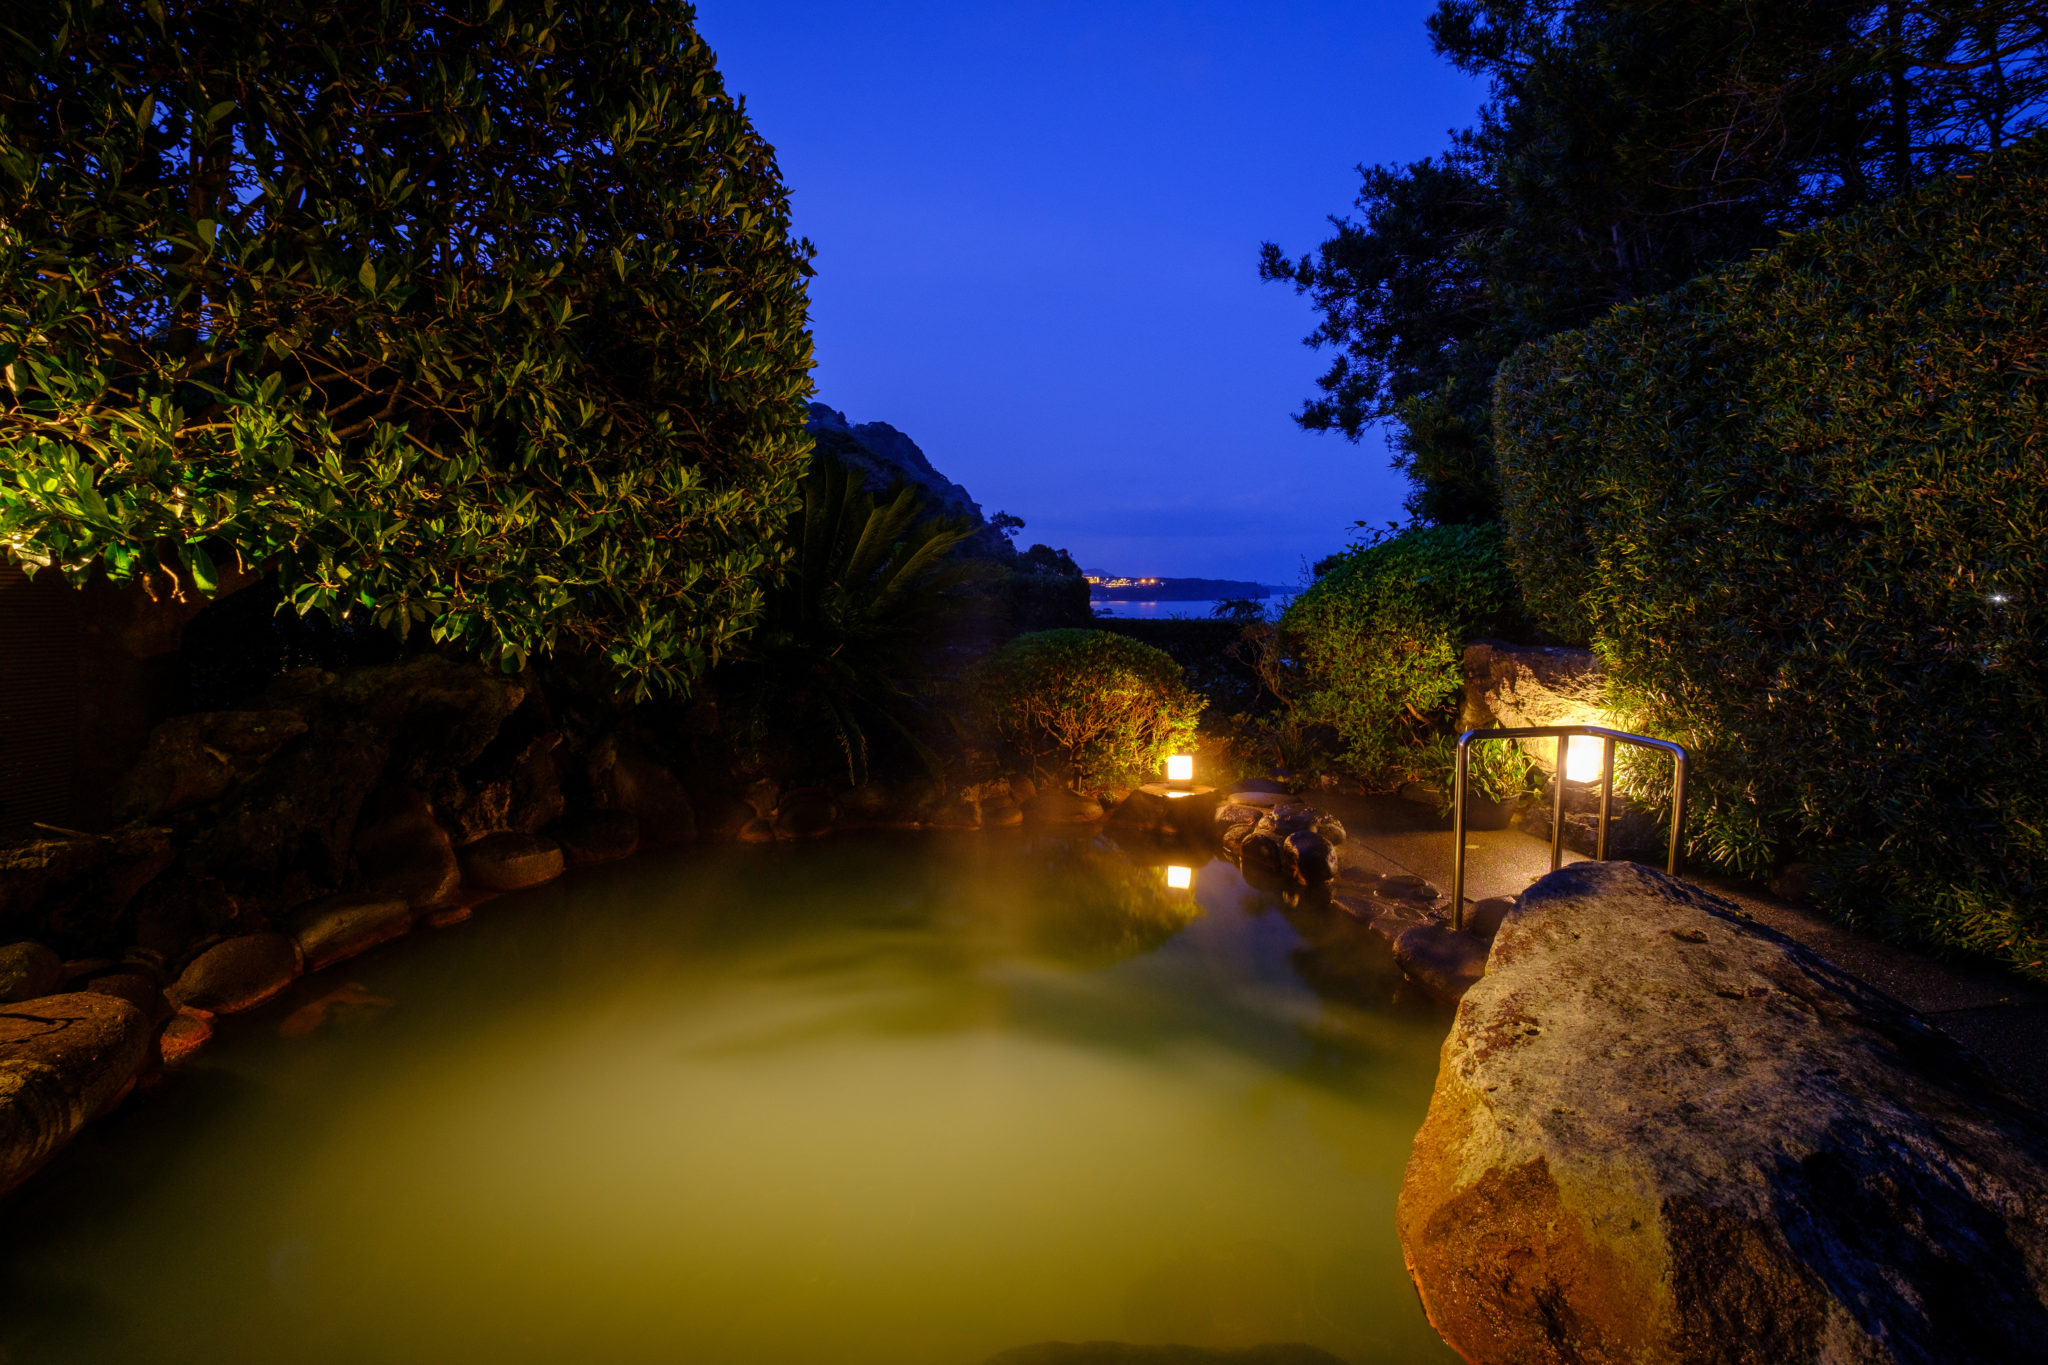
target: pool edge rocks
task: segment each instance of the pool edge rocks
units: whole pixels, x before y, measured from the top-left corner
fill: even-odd
[[[1429,1114],[1415,1141],[1396,1213],[1404,1255],[1434,1327],[1473,1365],[1595,1361],[1731,1362],[2033,1359],[2048,1320],[2048,1125],[1906,1007],[1695,887],[1630,863],[1579,863],[1540,880],[1501,924],[1486,973],[1465,995],[1446,1045]]]
[[[0,1007],[0,1193],[13,1188],[35,1172],[87,1122],[120,1101],[147,1061],[156,1033],[154,1021],[134,1005],[110,995],[90,991],[45,997]]]

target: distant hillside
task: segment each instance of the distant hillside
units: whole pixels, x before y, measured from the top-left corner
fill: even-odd
[[[1090,599],[1112,601],[1188,601],[1242,598],[1261,600],[1271,596],[1277,589],[1253,582],[1196,578],[1156,577],[1130,577],[1115,575],[1089,575]]]
[[[879,493],[902,481],[921,489],[933,511],[944,516],[965,518],[977,529],[963,548],[970,554],[1005,560],[1015,552],[1007,539],[986,521],[981,509],[964,487],[942,475],[912,439],[886,422],[850,424],[844,414],[821,403],[809,403],[809,425],[819,445],[852,468],[863,472],[865,489]]]

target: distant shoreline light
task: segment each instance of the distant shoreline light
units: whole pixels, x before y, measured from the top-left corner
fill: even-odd
[[[1082,575],[1089,586],[1091,601],[1158,601],[1215,602],[1242,599],[1261,601],[1276,596],[1289,596],[1295,590],[1251,581],[1191,576],[1138,576],[1093,573]]]
[[[1090,609],[1096,616],[1126,619],[1170,619],[1174,618],[1207,619],[1213,617],[1216,606],[1233,598],[1162,598],[1090,597]],[[1294,589],[1278,589],[1257,603],[1262,615],[1283,610],[1298,594]]]

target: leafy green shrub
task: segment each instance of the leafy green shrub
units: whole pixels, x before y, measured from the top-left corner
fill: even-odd
[[[1156,779],[1167,755],[1191,746],[1204,701],[1187,687],[1180,667],[1166,652],[1105,630],[1069,628],[1022,635],[985,660],[974,673],[973,688],[985,716],[998,734],[1036,764],[1052,756],[1083,786],[1110,786]]]
[[[457,642],[510,668],[557,646],[598,657],[635,692],[677,689],[731,645],[760,610],[766,543],[787,516],[806,456],[808,243],[790,240],[786,196],[772,153],[726,90],[682,0],[460,0],[434,5],[235,0],[172,6],[55,0],[13,14],[0,44],[0,546],[78,581],[94,571],[215,590],[218,559],[275,572],[289,605]]]
[[[1781,249],[1519,352],[1498,379],[1496,439],[1515,561],[1530,602],[1553,629],[1595,641],[1635,722],[1695,750],[1691,847],[1734,869],[1755,874],[1796,856],[1824,866],[1823,895],[1837,912],[1944,943],[1990,952],[2039,975],[2048,956],[2043,891],[2048,879],[2048,562],[2048,366],[2048,148],[2037,140],[1952,179],[1788,240]]]
[[[1462,644],[1474,634],[1509,630],[1520,612],[1516,589],[1504,559],[1501,528],[1490,525],[1420,527],[1367,543],[1339,557],[1281,616],[1280,631],[1293,640],[1304,692],[1300,708],[1305,718],[1335,727],[1347,762],[1364,774],[1384,775],[1419,736],[1437,725],[1463,685],[1460,664]]]

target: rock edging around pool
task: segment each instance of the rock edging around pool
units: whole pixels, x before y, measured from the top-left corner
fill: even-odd
[[[1453,1005],[1484,972],[1492,934],[1516,901],[1511,895],[1481,900],[1463,929],[1451,927],[1445,895],[1426,879],[1408,873],[1379,874],[1350,865],[1343,856],[1348,837],[1340,820],[1289,795],[1255,783],[1226,794],[1214,813],[1215,831],[1225,854],[1238,862],[1249,881],[1273,880],[1299,894],[1327,894],[1331,905],[1384,939],[1403,974],[1427,996]]]
[[[543,827],[473,832],[491,821],[470,806],[446,812],[414,784],[389,782],[366,797],[354,831],[344,889],[283,902],[267,914],[236,914],[243,931],[204,936],[170,955],[144,941],[104,957],[65,958],[37,940],[0,945],[0,1004],[19,1025],[0,1023],[0,1192],[28,1177],[80,1128],[161,1067],[188,1060],[212,1039],[216,1017],[254,1010],[279,996],[303,975],[332,967],[422,926],[451,926],[497,895],[549,883],[569,868],[628,857],[646,842],[674,844],[699,835],[687,798],[673,774],[643,754],[607,747],[598,807],[563,810],[561,797],[511,816]],[[928,786],[876,787],[851,794],[757,783],[733,809],[704,824],[703,835],[746,842],[813,838],[837,830],[1091,825],[1118,813],[1133,823],[1144,803],[1111,813],[1097,796],[997,778],[947,793]],[[206,718],[212,740],[236,729],[262,729],[270,748],[238,782],[199,783],[182,767],[183,726],[145,760],[153,794],[219,790],[237,803],[181,839],[190,854],[229,821],[274,827],[276,799],[247,784],[306,728],[217,714]],[[96,858],[101,882],[149,831],[124,830],[113,836],[69,835],[27,847],[41,859],[41,880],[0,885],[0,896],[63,893],[66,859]],[[58,1020],[50,1037],[99,1039],[89,1048],[52,1043],[36,1020]],[[154,878],[171,860],[147,849],[140,871]],[[476,679],[436,667],[426,674],[437,686]],[[165,879],[185,888],[175,866]]]
[[[1396,1213],[1404,1254],[1433,1325],[1473,1365],[1568,1362],[2033,1361],[2048,1333],[2048,1125],[1910,1009],[1695,887],[1631,863],[1578,863],[1538,881],[1499,927],[1487,971],[1460,1002],[1426,1122],[1416,1139]]]

